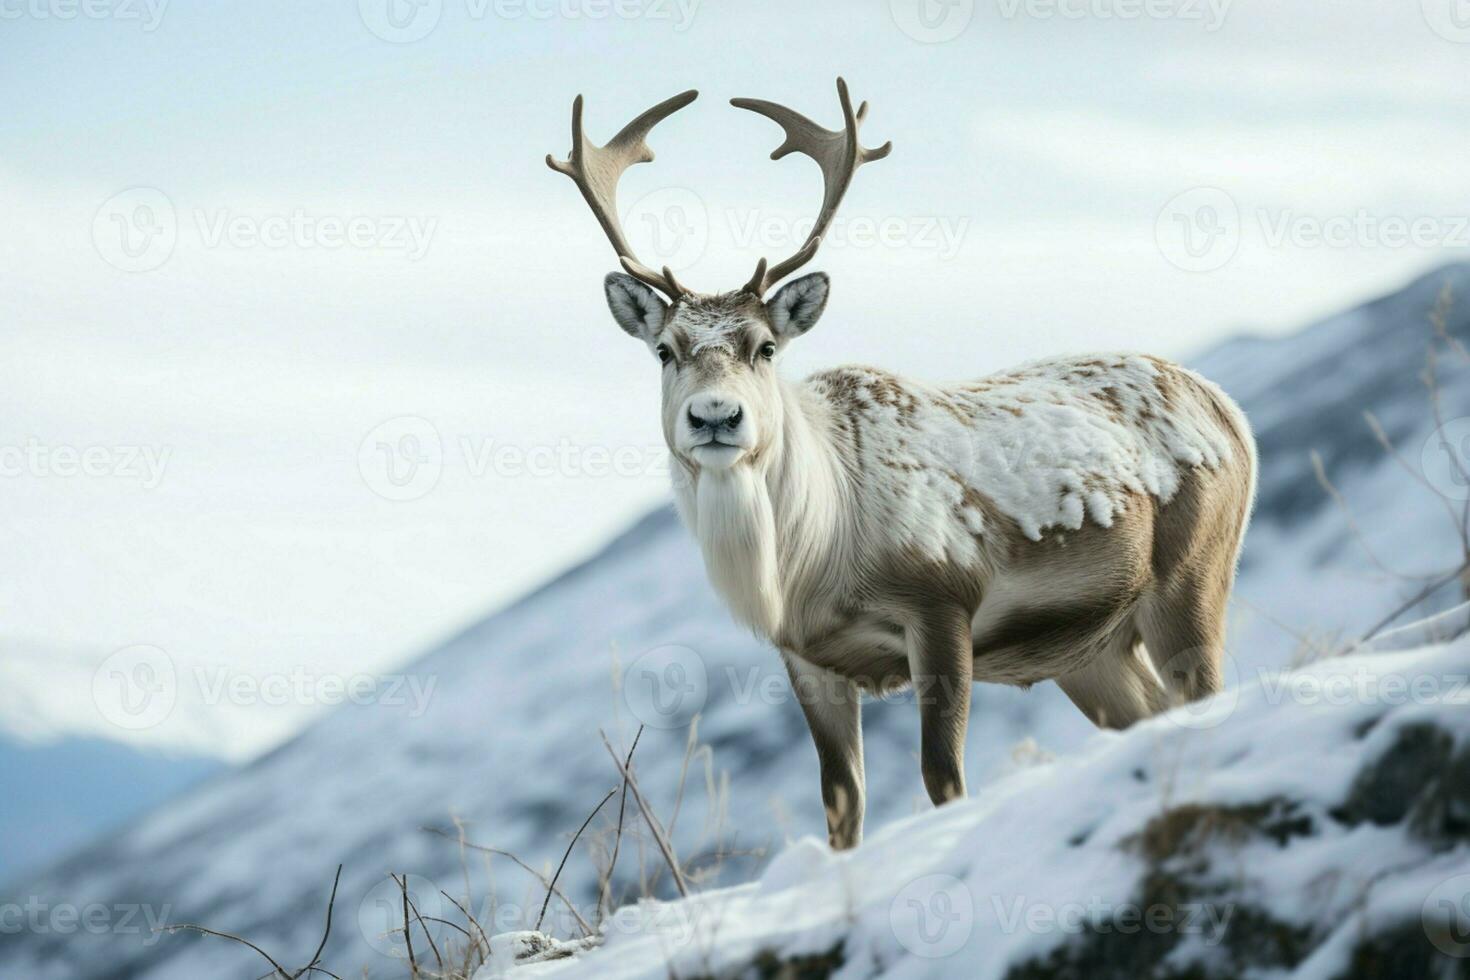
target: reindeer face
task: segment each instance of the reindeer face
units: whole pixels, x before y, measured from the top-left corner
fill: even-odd
[[[613,317],[624,331],[644,342],[661,365],[663,430],[670,449],[684,461],[699,468],[727,469],[745,460],[758,458],[778,435],[782,406],[774,360],[785,343],[809,329],[821,314],[829,291],[826,274],[815,273],[791,282],[766,303],[745,290],[714,296],[682,295],[671,307],[649,288],[626,274],[612,273],[604,282]]]
[[[616,207],[616,188],[626,168],[655,158],[646,137],[657,124],[698,97],[692,89],[640,113],[602,147],[590,142],[583,129],[583,99],[579,94],[572,104],[572,149],[566,161],[547,155],[548,166],[574,180],[628,273],[612,273],[604,280],[607,298],[615,319],[626,332],[644,341],[663,365],[663,427],[669,448],[689,466],[723,470],[759,456],[779,435],[782,393],[771,362],[785,342],[809,329],[821,314],[828,294],[828,277],[817,272],[788,283],[766,302],[766,292],[812,259],[858,167],[889,155],[891,142],[876,148],[862,147],[857,132],[867,113],[867,102],[854,108],[845,81],[836,79],[843,120],[842,130],[828,130],[784,106],[762,100],[733,98],[732,104],[767,117],[782,127],[786,138],[771,155],[775,160],[797,151],[815,161],[821,169],[824,189],[821,210],[804,244],[792,255],[772,266],[762,257],[750,281],[734,293],[699,295],[681,285],[667,266],[657,273],[637,260],[624,235]]]

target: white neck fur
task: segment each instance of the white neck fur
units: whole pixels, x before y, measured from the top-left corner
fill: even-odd
[[[807,417],[814,408],[799,390],[783,384],[782,417],[774,440],[755,461],[742,461],[728,470],[699,469],[692,476],[692,483],[676,487],[676,499],[700,545],[711,581],[737,618],[772,640],[781,632],[793,583],[819,573],[834,555],[840,516],[839,470],[821,421]]]

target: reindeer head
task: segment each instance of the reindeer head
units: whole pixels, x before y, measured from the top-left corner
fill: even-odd
[[[638,261],[623,235],[616,208],[616,186],[626,167],[655,158],[645,139],[654,126],[698,97],[691,89],[641,113],[604,146],[593,145],[583,134],[581,95],[573,103],[571,153],[565,162],[547,155],[547,165],[573,179],[610,240],[625,272],[609,274],[603,283],[612,315],[623,331],[643,341],[662,366],[663,430],[670,449],[688,466],[725,470],[745,460],[759,459],[780,437],[781,393],[772,362],[786,343],[813,327],[826,304],[829,282],[825,273],[811,273],[787,284],[766,300],[770,289],[813,258],[859,165],[889,155],[891,143],[869,150],[858,143],[858,128],[868,111],[864,102],[854,111],[845,82],[839,77],[837,87],[844,118],[843,130],[829,131],[788,108],[762,100],[734,99],[731,104],[765,115],[783,127],[785,140],[770,156],[777,160],[796,150],[818,162],[824,178],[824,197],[817,221],[800,250],[772,267],[762,258],[751,280],[734,292],[698,294],[681,285],[667,266],[657,273]]]

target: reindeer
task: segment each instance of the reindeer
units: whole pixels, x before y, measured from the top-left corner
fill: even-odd
[[[606,276],[605,295],[616,324],[646,345],[661,367],[663,433],[674,461],[676,507],[698,541],[711,581],[735,616],[779,649],[815,742],[831,846],[844,850],[861,841],[865,791],[860,709],[863,695],[913,685],[919,707],[922,781],[936,806],[965,795],[964,747],[974,680],[1023,686],[1052,679],[1097,726],[1117,728],[1220,689],[1226,605],[1254,493],[1256,448],[1245,417],[1218,386],[1157,356],[1122,353],[1046,359],[964,384],[930,385],[869,367],[838,367],[793,383],[777,375],[780,351],[815,325],[828,301],[829,278],[817,271],[770,290],[813,258],[858,167],[889,155],[891,143],[870,150],[857,139],[868,104],[854,111],[845,82],[837,80],[844,128],[833,132],[781,105],[750,98],[731,102],[777,122],[786,136],[771,158],[799,151],[819,164],[825,189],[817,220],[799,251],[772,266],[763,258],[745,286],[720,294],[692,293],[665,267],[657,273],[636,260],[616,217],[616,187],[626,167],[654,159],[645,139],[656,124],[697,98],[690,90],[645,111],[600,148],[583,134],[581,95],[573,102],[571,155],[546,163],[574,180],[616,251],[624,272]]]

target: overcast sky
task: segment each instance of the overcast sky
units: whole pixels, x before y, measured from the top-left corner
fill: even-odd
[[[77,657],[85,665],[136,643],[160,648],[175,664],[253,676],[387,670],[589,551],[665,494],[654,359],[617,330],[604,308],[599,280],[615,262],[571,182],[544,167],[545,153],[566,154],[572,96],[586,93],[588,133],[600,143],[646,106],[689,87],[702,97],[653,134],[658,161],[629,171],[620,194],[630,238],[649,265],[672,264],[694,289],[728,289],[747,279],[758,255],[789,251],[820,203],[819,175],[807,160],[768,161],[777,127],[727,105],[733,95],[772,98],[835,126],[837,74],[872,105],[864,141],[895,143],[891,157],[862,170],[816,267],[833,275],[834,294],[822,324],[785,356],[787,374],[854,360],[937,378],[976,376],[1027,358],[1094,348],[1139,348],[1182,358],[1234,332],[1285,332],[1469,252],[1470,13],[1459,0],[1339,3],[1202,0],[875,0],[799,4],[721,0],[392,0],[165,4],[158,0],[0,0],[0,318],[0,635],[13,656]],[[214,712],[210,749],[240,756],[284,736],[313,706]],[[128,738],[188,741],[181,715]]]

